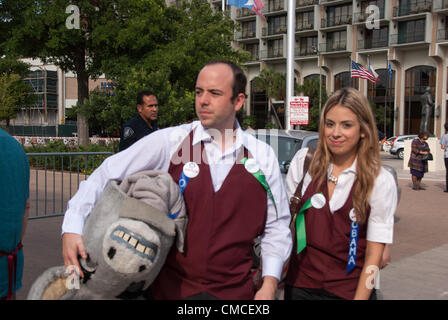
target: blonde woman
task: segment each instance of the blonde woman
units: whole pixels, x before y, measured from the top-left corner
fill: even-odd
[[[332,95],[325,105],[320,118],[319,142],[308,171],[304,176],[303,165],[308,149],[302,149],[296,154],[291,163],[286,182],[289,197],[293,196],[299,183],[304,179],[301,193],[300,210],[295,223],[298,228],[298,237],[295,241],[286,281],[285,299],[375,299],[375,280],[380,266],[385,244],[392,243],[393,233],[394,214],[397,204],[397,191],[393,175],[382,168],[378,148],[376,124],[368,101],[360,92],[352,88],[343,88]]]

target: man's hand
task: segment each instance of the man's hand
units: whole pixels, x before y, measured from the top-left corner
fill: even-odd
[[[263,283],[262,287],[258,290],[254,298],[254,300],[274,300],[275,298],[275,293],[277,289],[278,284],[278,280],[274,277],[270,276],[265,276],[263,279]]]
[[[75,266],[79,274],[82,279],[84,276],[81,270],[78,259],[78,252],[83,259],[87,259],[87,253],[86,253],[82,237],[81,235],[74,233],[64,233],[62,237],[62,245],[64,262],[66,269],[70,266]]]

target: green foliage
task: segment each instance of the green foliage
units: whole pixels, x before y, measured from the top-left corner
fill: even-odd
[[[384,105],[376,105],[374,101],[370,101],[371,108],[374,116],[375,118],[376,124],[380,131],[384,131],[384,124],[386,121],[386,127],[390,127],[392,125],[390,117],[387,114],[385,115]]]
[[[255,91],[265,91],[269,99],[269,103],[272,107],[272,101],[273,99],[285,101],[286,93],[286,74],[277,72],[272,68],[267,69],[265,66],[258,76],[253,79],[253,83]],[[276,127],[282,128],[279,118],[274,108],[272,108],[277,123]],[[270,125],[269,123],[266,125]]]
[[[243,129],[247,129],[249,126],[253,129],[256,129],[256,117],[253,115],[249,115],[251,116],[245,116],[243,121],[242,124]]]
[[[231,42],[236,26],[233,21],[220,13],[216,13],[212,11],[209,4],[197,0],[190,3],[183,3],[181,8],[171,7],[165,8],[163,12],[168,22],[161,23],[156,27],[164,28],[167,40],[153,45],[152,47],[135,54],[119,54],[104,61],[103,69],[107,77],[118,84],[112,96],[103,95],[99,98],[100,93],[92,93],[90,100],[78,109],[89,118],[89,124],[93,122],[100,124],[104,128],[103,132],[110,134],[123,123],[136,115],[136,97],[138,92],[142,90],[150,90],[156,94],[159,105],[159,111],[158,124],[163,127],[175,125],[187,122],[196,118],[194,107],[194,89],[197,75],[201,69],[208,61],[216,59],[226,59],[239,64],[247,60],[247,54],[232,49]]]
[[[265,129],[278,129],[278,128],[277,124],[276,124],[272,122],[268,122],[267,124],[266,122]]]
[[[72,156],[64,155],[59,156],[29,156],[29,162],[31,167],[35,168],[58,171],[62,170],[86,174],[90,174],[110,155],[76,155]],[[25,153],[50,153],[85,152],[114,152],[119,149],[114,143],[107,146],[98,144],[89,144],[88,146],[66,145],[61,141],[56,141],[50,142],[46,145],[38,145],[30,147],[25,147]]]
[[[319,79],[310,80],[312,79],[306,79],[303,84],[297,88],[297,92],[299,92],[303,95],[309,97],[310,107],[310,119],[308,126],[301,126],[301,129],[306,130],[314,131],[318,131],[320,113],[319,115]],[[322,98],[321,107],[323,108],[328,98],[324,84],[322,84],[321,88],[321,92]]]
[[[6,129],[8,130],[10,120],[16,118],[17,113],[19,112],[21,108],[29,107],[35,100],[36,96],[32,94],[32,88],[23,82],[23,78],[29,73],[29,65],[20,61],[13,57],[9,56],[4,56],[0,58],[0,120],[6,120]]]

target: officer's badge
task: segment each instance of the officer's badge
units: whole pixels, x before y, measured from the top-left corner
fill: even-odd
[[[126,139],[134,135],[134,132],[132,128],[130,127],[125,127],[124,129],[123,138]]]

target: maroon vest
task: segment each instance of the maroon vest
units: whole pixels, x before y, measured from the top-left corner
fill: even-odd
[[[317,191],[317,182],[313,180],[308,187],[303,197],[301,205],[316,193],[322,191],[326,199],[326,205],[321,209],[310,208],[305,213],[306,238],[307,244],[306,248],[297,255],[297,243],[294,243],[286,284],[290,286],[306,288],[323,289],[345,299],[353,299],[355,294],[364,262],[366,243],[366,237],[367,223],[359,223],[359,231],[356,258],[356,266],[349,274],[345,274],[348,258],[351,221],[348,214],[352,208],[352,195],[353,187],[345,204],[332,214],[329,207],[327,183],[323,184],[321,190]],[[370,213],[370,208],[368,208],[367,219]]]
[[[208,293],[221,299],[253,299],[254,293],[254,284],[250,274],[252,263],[252,247],[254,238],[263,233],[266,221],[267,209],[267,197],[265,189],[245,168],[239,161],[243,156],[242,152],[228,174],[219,190],[215,192],[213,186],[209,168],[205,156],[204,144],[200,142],[202,161],[194,161],[199,165],[200,171],[198,176],[189,180],[184,192],[184,199],[187,207],[188,221],[183,254],[173,246],[159,275],[152,286],[152,294],[155,299],[181,299],[204,292]],[[193,131],[183,142],[175,155],[181,158],[183,150],[190,150],[190,162],[193,157]],[[171,159],[169,172],[173,179],[178,183],[185,162],[178,164]],[[243,153],[247,158],[248,152],[245,148]]]

